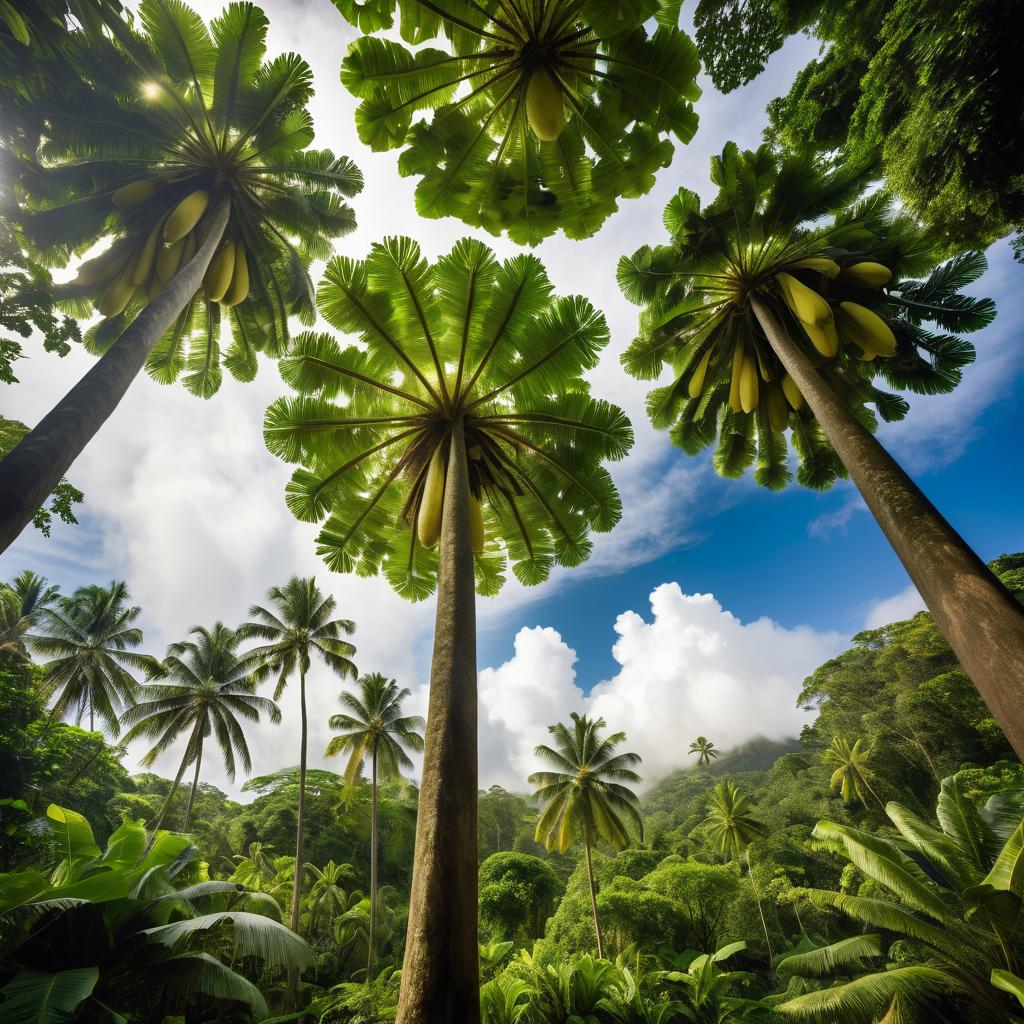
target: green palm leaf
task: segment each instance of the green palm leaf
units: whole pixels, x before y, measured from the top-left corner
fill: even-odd
[[[51,973],[26,969],[19,971],[0,991],[4,998],[0,1012],[6,1024],[63,1024],[74,1015],[80,1004],[90,996],[99,978],[99,968],[89,967]]]

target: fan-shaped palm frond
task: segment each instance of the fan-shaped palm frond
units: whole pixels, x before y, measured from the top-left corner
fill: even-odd
[[[638,754],[630,752],[615,754],[615,750],[627,737],[621,732],[602,737],[606,724],[603,718],[591,719],[573,712],[571,728],[559,722],[548,728],[555,741],[554,748],[544,745],[536,747],[535,754],[554,770],[532,773],[528,781],[538,789],[533,796],[543,803],[535,832],[535,841],[544,843],[550,849],[565,852],[581,835],[584,843],[598,954],[603,959],[603,941],[597,909],[591,852],[592,845],[600,837],[619,851],[630,843],[630,827],[642,838],[643,824],[636,795],[625,783],[640,783],[640,776],[632,769],[642,761]]]
[[[627,4],[617,0],[490,0],[458,4],[418,0],[383,0],[371,4],[334,0],[342,14],[365,33],[392,27],[397,6],[402,42],[370,35],[354,40],[342,65],[342,81],[360,101],[355,118],[360,138],[377,151],[400,148],[399,172],[421,177],[416,192],[417,211],[424,217],[452,216],[496,234],[505,231],[516,241],[533,244],[560,229],[573,239],[591,236],[617,207],[617,198],[642,196],[652,188],[657,171],[671,161],[675,141],[689,143],[698,125],[692,102],[701,94],[695,80],[700,65],[693,42],[677,28],[679,5],[668,0]],[[655,15],[660,26],[649,36],[646,24]],[[442,36],[444,47],[419,45]]]
[[[831,790],[838,790],[844,802],[849,803],[856,799],[866,806],[869,793],[884,811],[884,805],[872,787],[871,782],[874,777],[869,766],[872,750],[859,737],[851,743],[849,739],[833,735],[829,746],[822,755],[823,762],[834,769],[830,782]]]

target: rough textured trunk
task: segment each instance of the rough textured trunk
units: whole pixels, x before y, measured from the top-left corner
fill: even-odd
[[[585,852],[592,911],[597,947],[597,954],[599,959],[604,959],[603,938],[596,901],[596,891],[592,865],[591,844],[591,839],[589,831],[585,837]]]
[[[755,297],[752,305],[771,345],[804,396],[878,524],[908,572],[938,626],[1019,757],[1024,757],[1024,609],[928,500],[880,443],[862,426],[827,385],[769,307]]]
[[[301,723],[300,740],[299,790],[296,834],[295,871],[292,894],[290,927],[298,935],[300,928],[305,806],[307,763],[307,749],[308,725],[304,667],[300,663],[300,719]],[[288,975],[287,1008],[292,1011],[296,1009],[299,975],[298,968],[289,968]]]
[[[0,463],[0,554],[15,540],[66,473],[72,464],[117,406],[158,341],[201,286],[204,274],[227,225],[229,201],[224,199],[214,212],[210,232],[192,260],[179,270],[157,298],[146,306],[110,349]]]
[[[435,630],[422,781],[419,797],[410,909],[397,1024],[480,1024],[477,922],[477,684],[474,573],[469,527],[468,482],[464,436],[459,423],[452,440],[444,499]]]
[[[184,819],[183,832],[187,833],[189,829],[194,802],[200,776],[203,748],[201,739],[196,758],[196,764],[193,781],[188,798]]]
[[[197,723],[187,746],[176,776],[159,814],[146,845],[146,854],[151,849],[163,822],[171,802],[179,786],[187,766],[189,757],[199,727]]]
[[[377,746],[375,740],[371,757],[371,831],[370,876],[370,915],[368,945],[367,977],[370,981],[373,976],[376,934],[378,875],[378,802],[377,779]]]

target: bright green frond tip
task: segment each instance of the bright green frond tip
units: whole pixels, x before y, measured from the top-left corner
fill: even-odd
[[[787,432],[796,455],[797,481],[810,488],[825,489],[846,472],[793,380],[789,377],[759,322],[756,306],[767,307],[801,346],[823,379],[868,429],[906,416],[908,402],[885,387],[931,395],[951,391],[974,356],[974,346],[957,335],[982,329],[995,315],[992,301],[962,294],[986,266],[981,253],[967,253],[938,266],[932,239],[913,219],[895,208],[883,192],[866,195],[871,170],[849,164],[837,167],[803,153],[775,157],[766,147],[747,152],[730,143],[712,160],[711,175],[720,192],[703,210],[698,195],[683,188],[668,202],[663,219],[669,237],[664,244],[644,246],[619,261],[618,280],[625,297],[642,307],[638,336],[622,356],[626,370],[639,379],[658,380],[667,368],[672,374],[648,396],[648,413],[655,428],[670,430],[671,441],[692,455],[717,442],[712,465],[722,477],[740,477],[753,465],[757,483],[772,489],[784,488],[792,478]]]
[[[696,132],[699,61],[694,43],[677,27],[679,4],[670,0],[494,0],[456,4],[426,0],[334,0],[342,15],[365,34],[391,28],[397,18],[403,43],[370,35],[354,40],[341,67],[342,82],[361,101],[356,114],[359,137],[375,150],[401,149],[399,173],[420,178],[416,193],[417,211],[426,218],[452,217],[531,246],[560,229],[570,238],[590,237],[617,208],[617,199],[641,196],[652,188],[657,171],[670,163],[676,141],[687,144]],[[654,17],[660,24],[651,35],[644,24]],[[443,45],[418,46],[435,39]]]
[[[518,580],[529,585],[545,580],[554,565],[575,566],[589,557],[589,532],[611,530],[621,515],[620,499],[603,461],[623,459],[634,440],[630,423],[620,408],[591,396],[583,373],[595,366],[609,335],[604,318],[584,297],[556,297],[541,262],[525,254],[500,263],[485,244],[466,238],[431,265],[409,238],[388,238],[373,246],[365,261],[338,257],[329,262],[318,296],[319,310],[332,326],[354,338],[347,348],[328,334],[303,333],[280,362],[282,376],[297,394],[279,399],[268,408],[265,425],[266,444],[274,454],[298,464],[285,498],[299,520],[323,523],[317,547],[331,569],[370,576],[383,573],[399,594],[418,601],[435,588],[439,555],[417,527],[432,459],[445,466],[458,423],[463,425],[471,496],[471,522],[479,505],[475,566],[478,592],[492,595],[501,588],[509,561]]]

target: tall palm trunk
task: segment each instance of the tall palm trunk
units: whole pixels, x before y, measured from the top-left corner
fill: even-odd
[[[991,572],[888,453],[831,390],[773,312],[756,296],[751,305],[772,347],[799,388],[859,490],[863,498],[920,593],[937,624],[1019,757],[1024,758],[1024,608]]]
[[[375,739],[372,751],[371,760],[371,831],[370,870],[370,914],[368,944],[367,981],[372,980],[374,964],[377,910],[378,870],[378,803],[377,780],[377,741]]]
[[[419,798],[409,917],[397,1024],[480,1024],[477,922],[477,685],[474,570],[469,527],[468,480],[464,434],[460,421],[453,432],[443,505],[436,617],[422,781]]]
[[[300,686],[300,746],[299,791],[296,833],[295,870],[292,893],[290,926],[293,932],[299,934],[301,904],[306,783],[308,726],[305,681],[305,668],[301,655],[299,660]],[[288,972],[287,1008],[292,1011],[296,1009],[299,974],[298,968],[291,967]]]
[[[189,760],[189,756],[193,749],[193,745],[201,729],[201,723],[197,721],[188,743],[176,776],[154,825],[146,846],[146,854],[151,849],[163,822],[171,802],[180,784]]]
[[[193,258],[179,270],[155,300],[148,304],[117,341],[39,423],[0,462],[0,554],[16,539],[91,439],[110,416],[145,363],[157,342],[199,289],[208,266],[224,232],[231,204],[226,198],[214,210],[210,232]]]
[[[596,890],[592,864],[591,843],[591,837],[589,829],[585,836],[585,852],[589,887],[597,947],[598,959],[604,959],[604,953],[603,938],[596,901]]]
[[[195,796],[199,782],[203,751],[202,740],[200,738],[196,759],[196,764],[193,781],[188,798],[182,832],[188,833],[189,829]]]
[[[750,856],[749,847],[745,852],[748,872],[758,911],[766,941],[769,958],[769,962],[773,961],[774,957],[772,945],[770,939],[759,891],[757,885],[756,880],[753,874]]]

